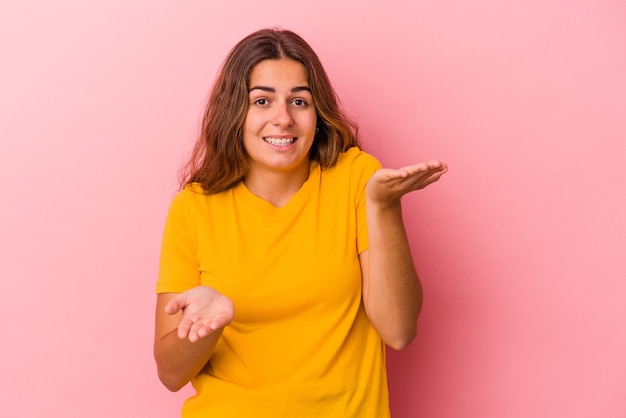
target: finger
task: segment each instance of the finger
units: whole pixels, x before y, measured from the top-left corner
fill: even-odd
[[[402,195],[413,191],[420,190],[435,182],[444,174],[446,170],[441,168],[439,168],[426,171],[420,171],[412,173],[410,176],[402,179],[398,179],[394,182],[388,182],[395,190]]]
[[[217,316],[210,324],[210,328],[212,332],[213,331],[221,328],[229,324],[230,323],[230,319],[223,315],[219,315],[221,316]]]
[[[420,172],[425,171],[427,171],[430,167],[428,163],[421,162],[423,163],[419,163],[404,167],[400,168],[400,170],[404,171],[411,174]]]
[[[196,333],[199,338],[201,338],[205,337],[213,332],[217,329],[222,328],[219,326],[214,328],[214,324],[209,321],[205,321],[205,323],[202,327],[198,328],[197,333]]]
[[[165,313],[171,315],[175,314],[181,310],[183,306],[180,301],[178,296],[167,303],[164,309]]]
[[[444,167],[438,167],[440,168],[431,169],[427,171],[423,171],[414,173],[405,180],[405,184],[411,184],[413,186],[417,186],[417,189],[420,189],[433,182],[439,179],[448,169]]]
[[[200,338],[197,333],[192,330],[191,329],[188,336],[188,340],[192,343],[193,343],[199,340]]]
[[[440,168],[446,166],[446,164],[438,160],[431,160],[425,163],[431,168]]]
[[[207,320],[199,320],[194,322],[191,327],[189,331],[189,339],[192,343],[207,335],[212,331],[207,325],[209,321]]]
[[[432,161],[418,163],[413,165],[407,166],[400,169],[405,171],[412,175],[418,173],[422,172],[435,171],[439,171],[445,169],[447,166],[443,163],[437,160],[430,160]]]
[[[178,337],[181,339],[187,338],[190,332],[193,322],[191,319],[187,318],[183,318],[180,323],[178,327]]]
[[[440,171],[436,173],[435,173],[423,180],[422,180],[419,188],[422,189],[439,180],[441,177],[445,172],[446,171]]]
[[[190,330],[189,335],[189,339],[191,342],[195,342],[200,339],[212,333],[216,329],[211,326],[211,320],[206,320],[204,321],[198,321],[194,323]]]
[[[403,168],[401,169],[395,169],[385,168],[380,170],[379,169],[379,173],[378,177],[380,182],[388,182],[396,179],[409,177],[410,172]]]

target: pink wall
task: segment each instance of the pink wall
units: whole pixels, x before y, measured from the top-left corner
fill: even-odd
[[[261,27],[277,25],[299,31],[319,52],[348,110],[360,120],[365,146],[389,167],[429,158],[445,159],[452,169],[441,184],[406,199],[406,222],[427,296],[418,339],[405,351],[389,355],[393,416],[402,417],[626,417],[626,269],[624,265],[626,190],[626,3],[617,0],[433,1],[376,2],[372,0],[295,2],[208,2],[61,0],[0,3],[0,270],[2,334],[0,417],[172,417],[189,391],[171,395],[157,381],[151,353],[154,291],[160,236],[166,209],[175,189],[176,172],[193,139],[205,94],[226,51],[245,34]]]

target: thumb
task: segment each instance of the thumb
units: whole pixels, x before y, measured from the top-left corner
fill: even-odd
[[[184,307],[184,303],[180,295],[178,296],[167,303],[164,309],[165,313],[171,315],[175,314],[180,311]]]

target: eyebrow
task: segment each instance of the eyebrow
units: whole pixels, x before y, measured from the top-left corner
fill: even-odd
[[[251,92],[254,90],[259,90],[264,91],[270,93],[276,93],[276,91],[273,87],[263,86],[259,86],[253,86],[249,88],[249,92]],[[306,91],[311,92],[311,89],[307,86],[298,86],[291,89],[291,93],[295,93],[303,91]]]

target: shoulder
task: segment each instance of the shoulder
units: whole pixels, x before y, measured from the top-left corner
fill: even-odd
[[[377,170],[382,166],[376,158],[355,146],[342,153],[340,153],[336,164],[330,168],[321,171],[321,176],[324,190],[334,196],[345,194],[347,196],[359,196],[364,192],[366,183]]]
[[[356,147],[353,147],[345,152],[339,154],[336,166],[335,166],[338,172],[346,173],[350,173],[351,176],[360,174],[371,175],[375,171],[382,167],[379,161],[372,155]]]
[[[193,212],[193,209],[206,204],[207,199],[211,196],[207,194],[199,183],[190,183],[183,188],[182,190],[178,191],[172,200],[169,211],[171,216],[172,214],[180,216]]]
[[[353,147],[344,152],[339,154],[339,156],[337,164],[348,164],[375,165],[380,165],[377,159],[373,156],[357,147]]]

